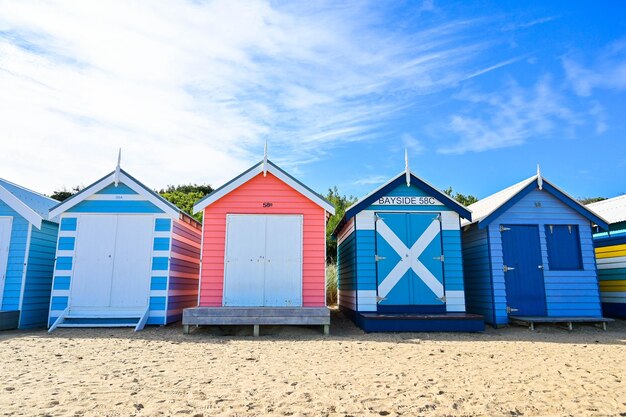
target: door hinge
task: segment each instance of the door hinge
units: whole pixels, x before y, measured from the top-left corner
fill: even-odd
[[[516,269],[514,267],[510,267],[506,265],[503,265],[503,272],[506,272],[504,273],[511,271]]]
[[[378,304],[379,303],[387,299],[388,298],[384,297],[376,296],[376,300]]]
[[[445,295],[444,296],[438,297],[436,298],[439,300],[443,302],[444,303],[446,303],[447,299]]]
[[[375,260],[376,262],[381,261],[386,259],[386,257],[382,257],[378,255],[375,255]]]
[[[518,309],[510,307],[511,306],[507,306],[506,308],[506,312],[509,314],[513,312],[515,312],[519,311]]]
[[[442,255],[434,257],[433,258],[434,260],[438,260],[442,262],[444,262],[444,256],[442,253]]]
[[[500,225],[500,229],[499,227],[500,232],[509,231],[512,229],[510,228],[508,228],[502,225]]]

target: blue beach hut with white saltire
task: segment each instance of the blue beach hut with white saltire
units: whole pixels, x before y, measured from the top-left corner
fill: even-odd
[[[506,325],[513,320],[531,325],[542,322],[567,322],[571,328],[572,323],[582,321],[603,322],[592,236],[592,223],[607,229],[607,222],[543,177],[538,169],[538,174],[468,206],[473,214],[473,219],[464,221],[462,234],[467,307],[468,311],[483,315],[487,323],[496,326]]]
[[[197,300],[200,260],[201,224],[120,168],[115,170],[51,209],[50,216],[61,218],[48,323],[51,331],[58,327],[133,327],[139,331],[145,324],[164,325],[181,319],[183,308],[197,305]]]
[[[480,331],[485,328],[481,315],[466,314],[462,260],[460,223],[461,218],[472,220],[471,211],[411,172],[407,169],[347,209],[334,232],[338,242],[338,301],[340,309],[366,331]]]
[[[48,209],[59,203],[58,201],[0,178],[0,330],[19,328],[23,329],[39,327],[45,327],[48,313],[58,226],[57,222],[48,220]]]

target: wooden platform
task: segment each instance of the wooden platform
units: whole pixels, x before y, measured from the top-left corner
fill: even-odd
[[[567,324],[567,329],[571,331],[573,328],[573,323],[591,323],[602,326],[603,330],[606,330],[606,326],[608,322],[613,322],[613,319],[601,317],[540,317],[518,316],[509,316],[509,322],[525,325],[529,326],[530,330],[534,330],[536,324],[540,323],[549,324]]]
[[[8,330],[17,329],[19,324],[19,320],[20,312],[17,310],[13,310],[11,311],[0,311],[0,330]]]
[[[366,332],[382,332],[386,331],[391,332],[479,332],[484,331],[485,327],[483,316],[475,314],[463,313],[419,314],[398,314],[360,312],[351,314],[353,321]]]
[[[189,326],[212,325],[254,325],[254,335],[259,336],[259,325],[319,325],[324,326],[324,334],[329,334],[330,316],[330,310],[325,307],[196,307],[184,309],[182,321],[185,335],[189,333]]]

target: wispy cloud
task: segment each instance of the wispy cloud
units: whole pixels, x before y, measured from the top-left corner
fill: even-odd
[[[14,156],[2,166],[1,176],[21,175],[13,180],[49,188],[89,181],[113,166],[118,145],[124,148],[124,161],[156,187],[174,181],[208,181],[219,184],[258,158],[265,138],[269,138],[274,159],[292,165],[312,160],[340,143],[372,139],[375,129],[420,96],[455,86],[478,66],[475,61],[493,41],[465,35],[478,24],[469,20],[450,21],[437,25],[413,21],[402,30],[380,23],[390,18],[372,3],[344,5],[309,3],[234,2],[219,0],[210,2],[170,1],[139,3],[119,1],[95,2],[1,2],[0,9],[0,120],[4,152]],[[425,2],[418,11],[433,10],[433,2]],[[499,67],[489,64],[484,71]]]
[[[551,78],[547,76],[540,79],[531,89],[524,89],[516,82],[510,81],[505,89],[487,94],[483,94],[469,91],[459,94],[457,98],[466,103],[466,110],[450,117],[448,125],[444,128],[459,138],[457,142],[451,145],[442,146],[438,151],[445,154],[457,154],[469,152],[477,152],[519,145],[533,137],[544,137],[558,130],[562,132],[570,127],[580,124],[577,113],[569,107],[564,97],[554,86]]]
[[[539,25],[550,22],[554,20],[559,18],[559,16],[547,16],[549,17],[544,17],[524,22],[509,23],[502,27],[502,31],[510,31],[529,28],[534,26]]]
[[[366,177],[353,181],[353,184],[358,185],[379,185],[384,183],[384,182],[389,180],[390,179],[386,176],[382,175],[375,175],[367,177]]]
[[[591,65],[585,66],[570,56],[563,59],[563,66],[566,73],[566,77],[576,94],[580,96],[586,97],[591,95],[594,89],[626,90],[626,37],[606,47],[599,55]]]

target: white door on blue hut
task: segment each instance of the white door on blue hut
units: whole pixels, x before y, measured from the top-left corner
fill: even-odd
[[[8,217],[0,217],[0,308],[1,308],[8,263],[8,256],[10,247],[10,243],[12,224],[12,218]]]
[[[148,307],[154,220],[152,216],[138,215],[81,215],[79,221],[70,298],[70,310],[74,312],[83,311],[110,315],[123,314],[131,312],[142,312]]]
[[[424,313],[445,312],[442,245],[441,238],[441,223],[439,213],[376,213],[377,284],[378,312],[409,312]]]
[[[302,216],[296,215],[227,215],[226,253],[225,258],[224,306],[276,306],[302,306]]]

